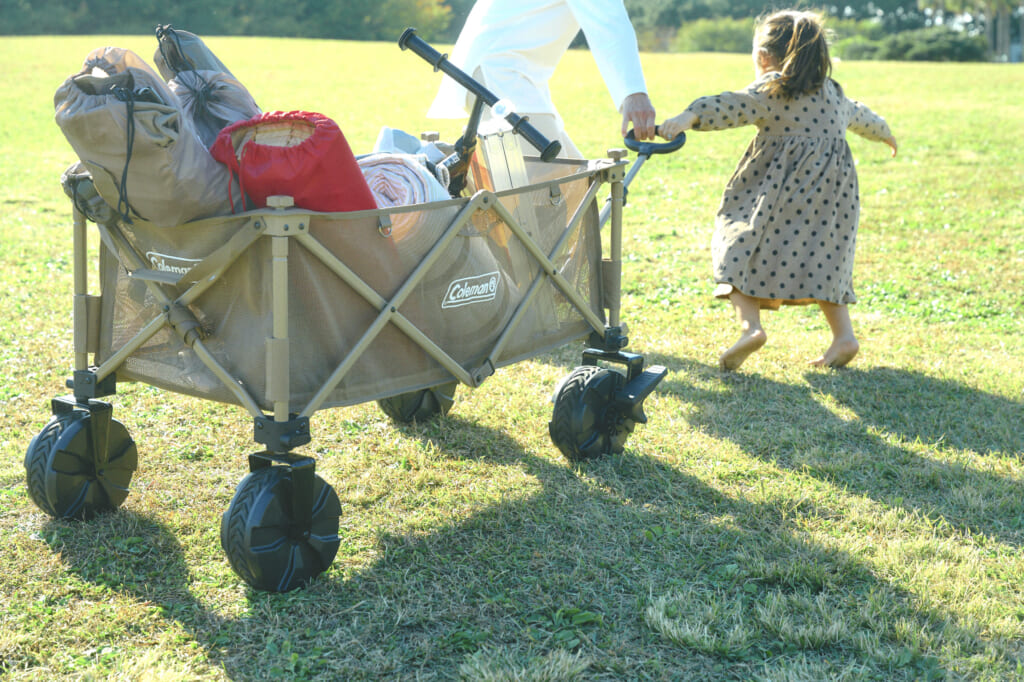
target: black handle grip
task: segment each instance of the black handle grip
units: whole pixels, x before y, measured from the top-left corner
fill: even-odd
[[[436,71],[440,70],[492,108],[499,98],[477,81],[457,67],[451,64],[446,55],[440,53],[417,35],[414,28],[407,28],[398,40],[399,47],[404,50],[408,49],[432,65]],[[540,158],[544,161],[549,161],[557,156],[561,148],[560,141],[550,141],[524,118],[515,113],[509,113],[503,117],[512,127],[515,132],[521,135],[534,147],[541,152]]]
[[[398,45],[402,50],[409,49],[429,63],[437,70],[442,69],[442,63],[447,62],[447,56],[442,54],[416,35],[416,28],[409,27],[403,32],[398,41]],[[452,75],[453,78],[462,84],[458,77]]]
[[[523,117],[515,113],[510,113],[503,118],[512,126],[514,131],[522,136],[535,148],[539,151],[541,160],[547,162],[555,158],[561,150],[561,143],[556,140],[549,140],[529,122],[527,117]]]
[[[641,155],[649,156],[653,154],[674,152],[683,146],[686,141],[686,137],[685,132],[681,132],[672,140],[662,143],[636,141],[634,130],[630,129],[627,133],[624,139],[624,143],[628,149],[636,152]],[[657,126],[655,129],[657,135],[659,130]]]

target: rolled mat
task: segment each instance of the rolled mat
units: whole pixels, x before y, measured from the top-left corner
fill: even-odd
[[[357,160],[378,207],[383,208],[414,205],[450,199],[447,189],[416,155],[393,153],[378,153],[362,157]],[[420,215],[414,212],[396,214],[391,217],[393,238],[399,243],[416,236]]]

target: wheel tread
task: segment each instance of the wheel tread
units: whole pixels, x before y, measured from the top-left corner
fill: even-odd
[[[48,498],[46,480],[48,471],[52,462],[54,449],[61,435],[69,424],[81,417],[72,412],[53,417],[30,443],[26,453],[25,461],[27,489],[30,497],[40,510],[55,518],[59,517],[54,505]]]
[[[243,580],[251,585],[256,585],[258,582],[245,557],[246,533],[249,516],[264,486],[264,479],[277,475],[278,471],[272,466],[249,473],[239,484],[228,510],[225,512],[222,523],[222,545],[231,567]]]
[[[600,367],[587,365],[578,367],[571,372],[555,396],[555,403],[549,428],[549,434],[553,442],[566,458],[573,462],[583,461],[588,458],[587,451],[583,449],[576,443],[574,423],[574,419],[578,401],[588,381],[600,371]]]
[[[338,549],[337,523],[341,513],[340,501],[332,488],[318,476],[314,477],[313,518],[308,537],[303,541],[290,534],[296,529],[290,529],[292,521],[287,505],[290,486],[286,479],[291,476],[289,467],[277,465],[255,470],[240,481],[230,505],[221,519],[221,543],[232,569],[254,589],[284,592],[306,584],[329,567]],[[260,547],[252,546],[255,527],[278,530],[281,534],[275,539],[264,533],[260,535],[260,541],[268,543]],[[316,527],[325,532],[333,525],[333,533],[318,535],[312,541],[312,532]]]
[[[405,393],[378,400],[378,405],[387,416],[397,423],[404,424],[427,421],[436,417],[443,417],[447,414],[454,402],[454,397],[458,382],[451,382],[420,390]]]

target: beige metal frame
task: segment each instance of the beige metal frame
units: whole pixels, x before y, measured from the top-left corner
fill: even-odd
[[[388,323],[394,325],[462,383],[475,387],[494,372],[494,364],[545,278],[551,281],[596,333],[603,334],[606,326],[584,298],[559,272],[552,260],[564,247],[605,184],[611,187],[610,258],[602,260],[600,271],[602,298],[609,311],[609,325],[618,326],[624,161],[601,160],[583,173],[503,192],[478,191],[468,200],[434,245],[390,299],[385,299],[309,232],[311,212],[291,208],[291,197],[271,197],[270,210],[247,213],[241,227],[227,242],[203,259],[186,276],[193,284],[183,291],[179,290],[185,276],[151,270],[117,223],[97,225],[103,245],[120,261],[134,279],[142,280],[163,310],[98,367],[89,367],[89,354],[99,351],[100,297],[88,294],[87,219],[76,207],[74,214],[74,334],[75,370],[91,372],[97,384],[113,374],[136,351],[165,326],[169,326],[254,418],[265,417],[258,403],[205,346],[201,327],[188,309],[258,238],[271,238],[272,334],[266,345],[267,401],[272,403],[274,422],[307,417],[316,412]],[[399,312],[399,308],[477,211],[495,210],[541,268],[486,359],[479,366],[468,371]],[[306,405],[295,416],[289,401],[288,262],[290,240],[296,240],[378,311],[378,315]],[[544,251],[498,198],[504,195],[548,189],[554,197],[561,183],[587,175],[594,176],[587,193],[549,254]],[[386,225],[395,209],[375,210],[381,225]]]

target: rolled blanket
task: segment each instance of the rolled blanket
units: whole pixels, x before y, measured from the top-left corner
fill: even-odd
[[[446,186],[423,163],[418,155],[390,153],[379,153],[365,156],[357,160],[379,208],[406,206],[450,199]],[[392,234],[397,243],[414,235],[421,218],[418,212],[397,213],[392,216]]]
[[[379,207],[402,206],[450,199],[446,189],[439,179],[428,169],[416,155],[393,153],[378,153],[360,157],[358,162]]]

